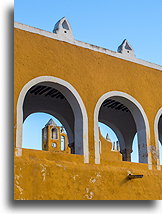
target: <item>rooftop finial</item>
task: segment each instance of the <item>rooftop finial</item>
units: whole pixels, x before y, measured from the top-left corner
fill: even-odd
[[[118,48],[117,52],[118,52],[125,55],[126,56],[135,57],[134,50],[131,46],[126,39],[122,42],[122,43]]]
[[[57,34],[61,37],[65,37],[63,38],[70,40],[74,40],[73,33],[72,35],[72,30],[69,23],[65,17],[64,17],[58,21],[55,25],[53,31],[53,33]]]

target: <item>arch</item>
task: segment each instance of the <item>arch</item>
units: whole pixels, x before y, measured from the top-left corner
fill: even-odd
[[[23,116],[23,106],[26,94],[33,86],[43,82],[48,82],[57,84],[61,89],[65,88],[66,89],[65,96],[72,100],[72,102],[73,102],[71,107],[75,114],[78,115],[81,113],[83,126],[82,128],[83,142],[83,147],[84,163],[89,163],[89,157],[88,138],[88,119],[86,109],[82,100],[80,96],[76,90],[71,84],[66,81],[56,77],[50,76],[40,76],[31,80],[26,84],[25,84],[20,93],[18,98],[17,107],[17,120],[16,139],[16,146],[20,152],[18,152],[19,154],[17,155],[21,155],[22,141],[22,136]],[[76,130],[80,130],[80,118],[76,117],[75,120],[75,128]],[[79,136],[76,135],[76,139],[75,137],[76,143],[79,139]]]
[[[159,132],[159,126],[158,128],[159,124],[160,118],[162,114],[162,107],[161,107],[156,114],[154,122],[154,132],[155,140],[156,148],[157,162],[157,169],[159,170],[161,169],[160,164],[159,149],[159,141],[160,137]]]
[[[125,102],[126,106],[131,104],[132,105],[128,108],[131,108],[131,112],[137,125],[138,136],[139,142],[141,142],[145,139],[142,138],[145,137],[146,141],[146,145],[147,155],[148,153],[147,162],[150,170],[152,167],[152,161],[150,149],[150,132],[149,123],[146,115],[142,107],[137,100],[130,95],[124,92],[118,91],[110,91],[101,96],[97,102],[94,112],[94,140],[95,146],[94,144],[95,150],[95,162],[96,164],[100,164],[99,144],[99,140],[98,123],[99,111],[103,102],[107,99],[111,97],[118,97],[118,101],[119,100],[125,99]],[[143,120],[143,123],[140,123],[139,120]],[[142,157],[142,152],[140,156]],[[135,116],[136,114],[136,118]]]

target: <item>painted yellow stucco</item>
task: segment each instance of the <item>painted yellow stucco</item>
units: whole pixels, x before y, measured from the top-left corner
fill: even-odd
[[[99,98],[108,91],[121,91],[127,93],[135,98],[142,106],[147,116],[150,127],[150,143],[153,148],[156,146],[154,132],[154,120],[157,112],[161,107],[161,72],[158,70],[91,50],[36,34],[18,29],[15,29],[14,38],[14,123],[15,130],[14,143],[16,148],[17,103],[19,95],[24,85],[34,78],[41,76],[52,76],[60,78],[67,81],[76,89],[83,101],[87,111],[88,119],[88,131],[90,162],[89,164],[83,164],[83,155],[66,154],[26,149],[22,149],[22,156],[15,156],[14,164],[15,168],[14,174],[15,176],[14,199],[19,200],[157,200],[161,199],[161,171],[156,168],[157,163],[153,151],[152,154],[153,167],[150,171],[147,164],[126,162],[122,161],[120,153],[111,151],[110,145],[105,146],[105,139],[100,136],[101,143],[105,148],[105,152],[101,157],[101,164],[98,165],[94,163],[94,112],[95,106]],[[143,178],[139,179],[127,180],[128,171],[135,174],[144,174]]]

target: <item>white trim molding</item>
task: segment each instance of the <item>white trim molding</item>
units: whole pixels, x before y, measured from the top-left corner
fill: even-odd
[[[80,107],[83,119],[83,149],[84,159],[84,163],[89,163],[89,156],[88,137],[88,119],[86,109],[84,104],[80,96],[76,90],[71,84],[66,81],[56,77],[50,76],[40,76],[31,80],[26,84],[25,84],[20,93],[18,98],[17,107],[17,120],[16,139],[16,147],[18,152],[20,150],[21,153],[22,143],[22,139],[23,119],[23,105],[25,97],[29,89],[33,86],[39,83],[44,82],[49,82],[56,83],[68,89],[73,95],[78,103],[78,104]],[[16,153],[21,156],[21,155],[21,154]]]
[[[157,170],[161,170],[160,164],[159,149],[159,136],[158,125],[160,117],[162,114],[162,106],[158,111],[155,117],[154,124],[154,131],[155,139],[156,149],[157,163]]]
[[[148,120],[145,112],[142,107],[137,100],[130,95],[124,92],[118,91],[110,91],[101,96],[98,101],[95,107],[94,112],[94,140],[95,146],[94,144],[95,150],[95,162],[96,164],[100,164],[100,160],[99,145],[99,136],[98,121],[99,111],[102,104],[105,100],[111,97],[121,97],[125,98],[133,104],[140,112],[142,116],[144,123],[146,131],[146,140],[148,156],[148,168],[151,169],[152,169],[152,158],[150,150],[149,152],[150,142],[150,129]]]

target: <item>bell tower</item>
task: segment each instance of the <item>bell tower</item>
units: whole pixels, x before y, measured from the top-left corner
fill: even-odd
[[[70,153],[70,148],[68,146],[68,138],[66,133],[65,132],[64,127],[61,127],[56,124],[51,118],[42,130],[42,150],[48,151],[61,152],[66,153]]]

